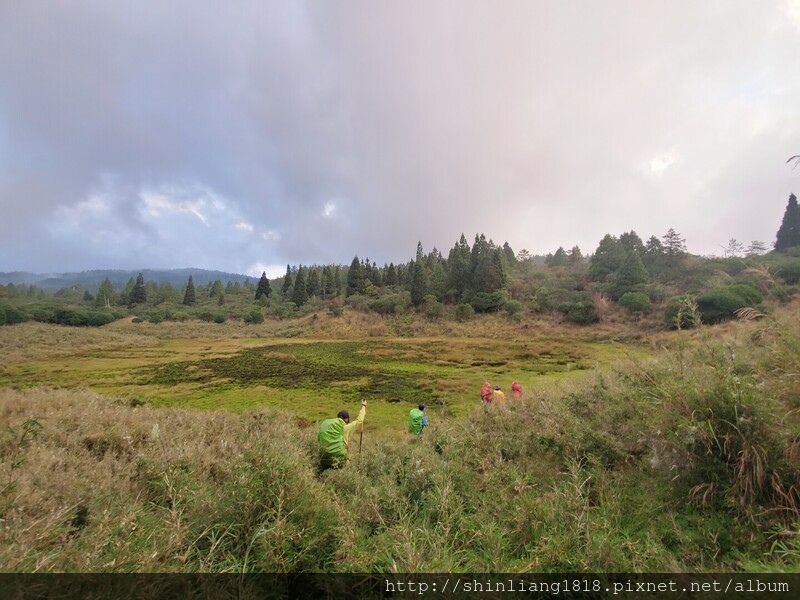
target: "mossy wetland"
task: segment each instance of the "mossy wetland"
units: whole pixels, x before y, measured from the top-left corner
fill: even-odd
[[[389,433],[397,428],[402,434],[408,408],[424,401],[438,418],[461,417],[480,403],[478,393],[483,380],[502,385],[506,392],[514,379],[531,390],[546,383],[585,374],[599,365],[608,365],[632,355],[644,356],[648,351],[640,346],[544,336],[521,340],[470,338],[437,338],[283,339],[251,337],[220,337],[209,324],[207,337],[160,339],[140,335],[129,339],[129,345],[111,335],[106,346],[93,349],[77,338],[71,340],[73,352],[59,345],[57,353],[44,351],[41,357],[25,355],[9,360],[0,372],[0,385],[22,388],[45,386],[60,388],[85,388],[132,402],[160,407],[225,410],[237,412],[264,407],[281,408],[294,415],[299,423],[311,424],[343,409],[357,407],[360,397],[371,402],[370,430]],[[22,335],[23,339],[42,327],[30,324],[19,327],[31,329]],[[137,332],[133,324],[125,332]]]

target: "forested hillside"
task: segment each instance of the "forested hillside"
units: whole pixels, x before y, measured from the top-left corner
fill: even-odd
[[[436,248],[426,251],[419,241],[414,258],[404,263],[379,265],[356,254],[349,265],[287,265],[285,276],[269,280],[264,273],[259,280],[210,272],[172,271],[170,277],[148,277],[148,270],[129,277],[124,284],[107,273],[99,283],[96,271],[87,273],[80,282],[51,292],[37,284],[8,284],[0,287],[0,324],[12,324],[31,320],[72,325],[101,325],[129,315],[150,322],[197,319],[220,322],[233,318],[256,324],[270,318],[285,319],[326,310],[336,316],[348,309],[385,315],[423,315],[430,319],[468,320],[477,313],[502,312],[514,321],[531,314],[583,325],[599,322],[612,313],[634,319],[644,327],[691,327],[701,322],[716,323],[733,318],[741,308],[764,309],[764,301],[785,303],[796,293],[800,274],[800,246],[791,233],[800,229],[797,211],[792,211],[792,196],[773,252],[767,252],[764,242],[753,241],[746,247],[732,238],[721,257],[702,257],[688,254],[683,236],[671,229],[661,237],[651,236],[645,241],[634,231],[605,235],[591,254],[586,254],[576,246],[566,251],[562,246],[545,257],[534,257],[525,249],[516,252],[506,243],[498,244],[484,234],[476,234],[471,244],[463,234],[445,254]],[[185,274],[179,285],[174,279]]]

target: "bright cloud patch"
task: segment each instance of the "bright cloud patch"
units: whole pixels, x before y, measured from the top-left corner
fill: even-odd
[[[141,194],[141,198],[144,212],[150,216],[158,218],[164,214],[187,214],[192,215],[202,222],[204,225],[208,226],[209,222],[203,211],[206,207],[206,202],[204,198],[198,198],[193,200],[177,199],[167,194],[147,191]]]
[[[234,227],[239,230],[244,231],[249,233],[253,233],[254,229],[253,225],[249,223],[243,221],[238,223],[234,226]]]
[[[678,163],[678,157],[671,154],[662,154],[652,158],[649,164],[651,173],[661,174],[661,173],[674,164]]]
[[[323,212],[324,216],[328,218],[332,216],[336,209],[336,205],[332,202],[326,202],[323,208]]]
[[[255,277],[260,277],[264,272],[269,280],[284,276],[287,267],[279,265],[268,265],[261,263],[256,263],[248,269],[246,274]]]

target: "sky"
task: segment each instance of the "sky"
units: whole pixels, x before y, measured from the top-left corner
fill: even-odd
[[[800,170],[786,160],[800,151],[800,0],[570,0],[462,0],[302,1],[106,0],[0,0],[0,271],[65,272],[99,269],[204,268],[251,275],[281,276],[289,265],[349,264],[355,255],[380,265],[412,260],[418,242],[447,254],[463,233],[471,244],[479,232],[498,244],[540,255],[577,245],[588,255],[605,235],[635,231],[643,240],[677,230],[693,254],[721,255],[732,237],[746,246],[754,239],[772,247],[790,193],[800,193]]]

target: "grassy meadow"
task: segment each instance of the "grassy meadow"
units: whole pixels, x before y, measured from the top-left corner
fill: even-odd
[[[495,314],[461,324],[392,319],[346,311],[340,318],[323,315],[252,325],[240,323],[137,323],[122,320],[94,330],[29,323],[0,327],[0,570],[14,572],[570,572],[798,571],[800,562],[800,322],[795,304],[757,320],[676,332],[650,331],[633,322],[583,328],[542,320],[515,322]],[[316,471],[316,424],[344,407],[356,412],[360,397],[369,400],[366,427],[350,463],[340,471]],[[513,380],[521,381],[526,396],[502,411],[484,409],[477,394],[484,379],[508,388]],[[419,401],[427,401],[432,425],[419,440],[404,434],[407,411]]]

